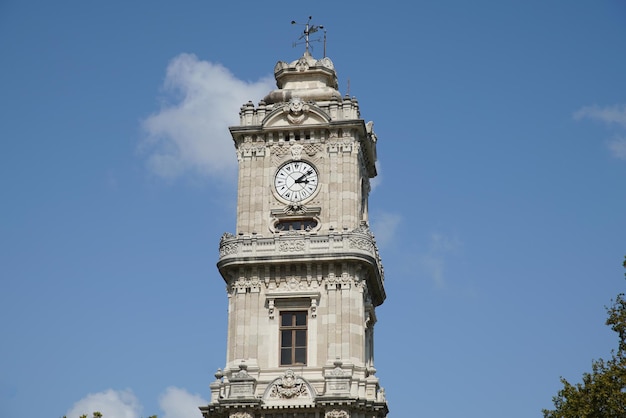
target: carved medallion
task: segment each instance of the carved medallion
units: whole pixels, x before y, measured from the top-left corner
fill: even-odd
[[[273,386],[270,393],[270,398],[290,399],[305,396],[309,396],[307,387],[303,380],[295,375],[293,371],[290,368]]]
[[[287,118],[290,123],[295,124],[301,124],[304,120],[309,109],[309,106],[303,102],[300,98],[296,97],[291,99],[287,107],[288,111]]]

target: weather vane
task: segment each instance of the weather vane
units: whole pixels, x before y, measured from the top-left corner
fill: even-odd
[[[290,22],[293,25],[298,24],[306,26],[302,34],[299,39],[300,40],[304,39],[304,42],[294,42],[292,47],[305,43],[305,50],[308,55],[311,45],[309,43],[315,41],[320,42],[320,39],[310,40],[309,35],[314,33],[321,29],[324,30],[324,36],[323,40],[324,50],[324,57],[326,57],[326,31],[323,25],[311,25],[312,16],[309,16],[307,23],[302,24],[295,21]]]

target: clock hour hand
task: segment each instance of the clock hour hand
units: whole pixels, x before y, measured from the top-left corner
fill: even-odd
[[[302,183],[308,184],[310,180],[306,179],[306,174],[303,174],[302,176],[295,180],[295,184]]]

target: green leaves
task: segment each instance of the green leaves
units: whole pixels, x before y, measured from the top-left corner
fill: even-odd
[[[619,335],[619,343],[617,352],[612,351],[612,357],[607,362],[602,359],[592,361],[592,373],[583,373],[582,382],[573,385],[561,377],[563,387],[553,399],[555,409],[551,410],[543,409],[544,418],[626,418],[626,302],[624,294],[619,294],[611,306],[607,308],[608,317],[605,323]],[[626,256],[623,266],[626,267]]]

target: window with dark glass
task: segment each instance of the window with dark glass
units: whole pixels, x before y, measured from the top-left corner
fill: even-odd
[[[281,312],[280,319],[280,365],[306,365],[307,351],[307,311],[289,311],[287,312]]]
[[[281,220],[275,224],[274,228],[278,231],[310,231],[316,227],[317,227],[317,220],[310,218],[302,218],[304,219]]]

